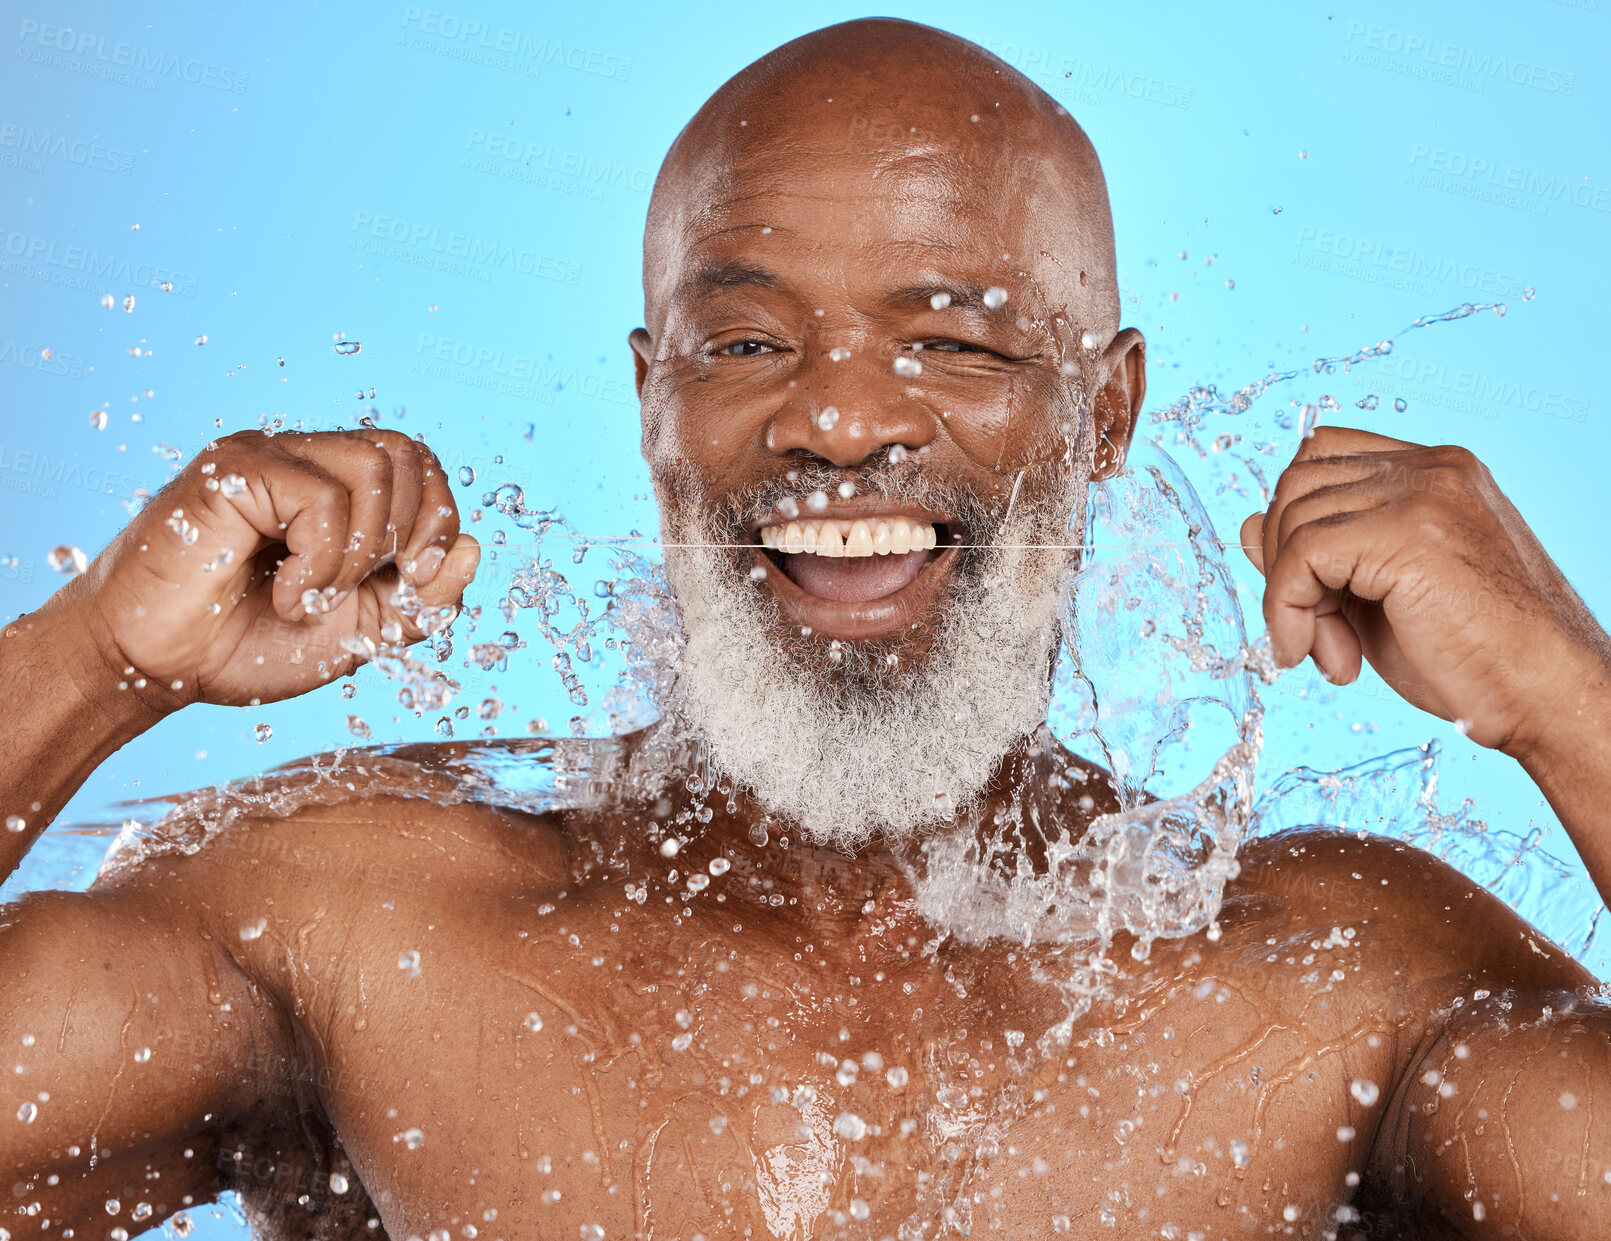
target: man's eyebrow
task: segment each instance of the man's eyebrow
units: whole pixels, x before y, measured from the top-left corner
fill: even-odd
[[[765,269],[740,260],[716,261],[712,260],[703,264],[684,280],[680,292],[694,294],[720,289],[753,288],[775,291],[784,288],[783,282],[775,275]]]
[[[970,310],[983,308],[984,291],[972,283],[946,280],[929,282],[905,287],[892,292],[885,297],[886,303],[892,307],[901,308],[914,307],[933,308],[936,297],[943,297],[941,308],[947,307]]]

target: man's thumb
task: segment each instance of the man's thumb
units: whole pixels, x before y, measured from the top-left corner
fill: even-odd
[[[427,584],[418,588],[418,595],[422,603],[432,606],[457,605],[461,603],[463,592],[475,577],[481,556],[481,550],[478,541],[468,533],[461,531],[452,547],[448,550],[438,571]]]

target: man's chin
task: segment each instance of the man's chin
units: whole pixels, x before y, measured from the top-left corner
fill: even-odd
[[[790,615],[746,575],[734,574],[726,557],[667,560],[683,619],[686,640],[673,708],[709,745],[714,763],[769,811],[790,822],[805,840],[851,852],[877,841],[899,841],[946,821],[987,787],[1003,755],[1044,721],[1049,689],[1045,672],[1056,638],[1057,574],[988,574],[976,582],[967,573],[928,622],[857,641],[799,632]]]

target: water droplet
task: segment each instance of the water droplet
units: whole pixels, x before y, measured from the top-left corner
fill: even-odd
[[[104,1208],[107,1214],[114,1216],[118,1214],[121,1209],[121,1205],[118,1199],[114,1198],[108,1198],[104,1204]]]
[[[152,1053],[149,1047],[142,1046],[135,1051],[133,1058],[136,1063],[145,1063],[149,1062]]]
[[[110,309],[114,309],[117,301],[111,293],[105,293],[100,300],[100,304],[103,308]]]
[[[1233,1139],[1230,1144],[1230,1149],[1234,1166],[1241,1168],[1247,1167],[1250,1161],[1250,1153],[1247,1145],[1242,1139]]]
[[[868,1131],[868,1127],[865,1121],[855,1113],[846,1111],[841,1113],[836,1117],[833,1128],[837,1135],[850,1141],[859,1141],[866,1137]]]
[[[819,414],[816,421],[819,429],[826,431],[835,428],[839,419],[839,412],[836,407],[830,405],[824,408]]]
[[[259,744],[264,743],[272,737],[272,727],[267,723],[261,723],[255,726],[254,733]]]
[[[813,512],[822,512],[828,507],[828,498],[825,491],[819,489],[812,492],[806,500],[806,507]]]
[[[362,346],[360,341],[337,341],[333,347],[335,353],[344,356],[352,356],[361,352]]]
[[[712,876],[720,876],[728,872],[731,866],[729,859],[722,857],[718,857],[711,860],[707,867]]]
[[[1340,1126],[1336,1131],[1336,1136],[1338,1141],[1344,1143],[1350,1142],[1354,1139],[1356,1131],[1352,1126]]]
[[[122,303],[125,313],[132,313],[135,307],[135,296],[131,294],[125,296]]]
[[[104,410],[92,410],[89,416],[89,424],[97,431],[104,430],[108,424],[108,413]]]
[[[200,334],[195,337],[194,342],[195,346],[205,346],[208,342],[208,336],[205,334]]]
[[[1535,288],[1531,286],[1526,286],[1522,292],[1522,299],[1525,301],[1530,301],[1536,296],[1536,292]]]
[[[836,1073],[836,1079],[840,1086],[849,1087],[856,1082],[859,1072],[859,1067],[855,1061],[847,1059],[841,1062]]]
[[[341,1172],[331,1172],[329,1179],[329,1187],[334,1194],[341,1195],[348,1191],[349,1185],[348,1179]]]
[[[371,736],[371,730],[367,723],[360,717],[356,715],[349,714],[347,718],[347,729],[354,736],[362,740],[368,740]]]
[[[466,465],[460,467],[458,471],[458,478],[460,485],[467,487],[473,485],[476,480],[476,471],[471,467]]]
[[[899,464],[905,461],[909,455],[908,450],[904,445],[898,443],[891,446],[889,450],[888,457],[891,464]]]
[[[691,1045],[692,1039],[691,1033],[683,1033],[674,1037],[671,1044],[674,1050],[679,1051],[685,1051]]]
[[[1088,351],[1094,351],[1098,348],[1099,340],[1096,334],[1092,330],[1087,330],[1081,333],[1080,342],[1081,348]]]
[[[394,1136],[394,1142],[401,1142],[411,1151],[420,1149],[423,1145],[425,1140],[423,1132],[417,1128],[410,1128]]]
[[[939,292],[932,295],[930,299],[931,308],[937,311],[947,308],[951,303],[952,299],[950,294],[946,292]]]
[[[1363,1106],[1370,1107],[1378,1100],[1380,1092],[1377,1084],[1367,1079],[1354,1079],[1350,1084],[1350,1094]]]
[[[1356,402],[1356,407],[1365,410],[1373,410],[1379,407],[1380,399],[1378,395],[1374,394],[1369,394]]]
[[[194,1229],[194,1221],[186,1212],[180,1211],[168,1219],[167,1225],[176,1235],[182,1238],[190,1236]]]
[[[829,351],[829,355],[830,359],[836,362],[846,360],[852,356],[851,352],[848,348],[840,347],[835,347]]]
[[[19,833],[25,830],[26,826],[26,822],[22,817],[15,814],[8,814],[5,821],[8,831],[15,833]]]
[[[916,359],[903,354],[894,358],[893,367],[895,373],[908,378],[914,378],[922,374],[922,364]]]
[[[68,545],[58,545],[47,554],[47,562],[51,568],[57,572],[69,577],[75,576],[83,572],[87,567],[87,558],[84,552],[76,546]]]
[[[403,971],[411,978],[418,978],[420,974],[420,951],[411,949],[400,952],[398,959],[398,968]]]
[[[527,1013],[523,1023],[525,1028],[529,1031],[534,1033],[539,1032],[543,1029],[543,1022],[541,1016],[535,1012]]]
[[[34,1121],[38,1114],[38,1106],[31,1101],[25,1101],[18,1110],[17,1117],[19,1121],[26,1124]]]
[[[244,941],[252,941],[258,939],[265,931],[268,923],[266,917],[260,917],[241,926],[238,932],[240,939]]]
[[[982,299],[985,306],[990,309],[998,309],[1008,301],[1008,294],[1006,290],[998,286],[991,286],[985,292]]]
[[[900,1065],[889,1068],[885,1075],[888,1083],[892,1089],[902,1089],[907,1084],[909,1077],[908,1070]]]
[[[1395,411],[1401,413],[1407,411],[1407,402],[1405,398],[1400,397],[1394,399],[1393,406]]]
[[[603,1241],[605,1234],[603,1227],[597,1224],[585,1224],[580,1226],[579,1232],[581,1241]]]

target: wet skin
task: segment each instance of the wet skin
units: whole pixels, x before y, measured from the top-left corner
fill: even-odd
[[[882,1237],[964,1195],[979,1226],[1053,1237],[1060,1215],[1087,1233],[1109,1213],[1124,1235],[1155,1235],[1167,1223],[1208,1236],[1325,1235],[1348,1200],[1375,1236],[1457,1236],[1438,1208],[1470,1216],[1458,1194],[1469,1168],[1495,1217],[1533,1236],[1586,1236],[1606,1201],[1603,1124],[1605,1011],[1582,1001],[1586,972],[1489,895],[1417,850],[1330,833],[1289,834],[1249,846],[1220,918],[1221,936],[1159,943],[1143,965],[1115,946],[1126,1010],[1099,1005],[1049,1061],[1033,1054],[1034,1039],[1064,1014],[1055,992],[1034,982],[1034,951],[929,946],[934,932],[910,912],[904,879],[875,857],[847,881],[843,859],[801,845],[754,847],[742,804],[669,862],[648,846],[642,818],[569,814],[544,819],[420,800],[432,773],[356,759],[350,801],[236,826],[195,856],[159,858],[89,896],[36,894],[9,914],[17,1029],[36,1032],[26,1084],[52,1093],[30,1136],[29,1193],[58,1225],[104,1227],[103,1199],[173,1208],[231,1185],[277,1216],[284,1235],[359,1236],[373,1214],[395,1238],[475,1224],[484,1236],[571,1236],[596,1223],[609,1235]],[[1023,1097],[992,1156],[948,1159],[940,1122],[997,1101],[1006,1088]],[[695,897],[669,873],[705,871],[717,855],[734,865]],[[869,1127],[854,1141],[833,1130],[844,1111]],[[87,1171],[88,1132],[112,1153]],[[1349,1091],[1356,1079],[1380,1089],[1369,1107]],[[844,1060],[866,1065],[848,1085],[837,1078]],[[332,1170],[348,1178],[346,1194],[328,1192]],[[398,961],[418,951],[418,977]]]
[[[1114,1235],[1598,1236],[1611,1202],[1611,1130],[1593,1108],[1611,1098],[1611,1016],[1585,997],[1593,978],[1502,905],[1432,858],[1389,843],[1318,833],[1254,842],[1228,892],[1219,934],[1157,944],[1144,963],[1114,945],[1124,1012],[1099,1004],[1053,1057],[1026,1054],[1063,1012],[1030,950],[931,942],[893,857],[749,842],[759,811],[740,796],[673,860],[650,847],[657,806],[536,817],[450,801],[428,746],[287,817],[242,821],[192,857],[159,857],[82,895],[32,894],[0,916],[0,952],[10,973],[0,1023],[21,1064],[7,1106],[48,1094],[31,1123],[0,1126],[0,1156],[38,1218],[86,1237],[236,1187],[274,1210],[285,1235],[456,1235],[583,1236],[885,1236],[967,1199],[974,1227],[1029,1237],[1114,1229]],[[1118,470],[1145,392],[1140,335],[1120,328],[1105,193],[1082,135],[1028,84],[962,42],[896,22],[828,31],[721,91],[673,148],[646,236],[646,326],[631,337],[644,407],[644,452],[665,508],[711,503],[810,461],[852,469],[902,445],[911,464],[1004,509],[1014,486],[1047,487],[1058,461],[1087,478]],[[401,436],[244,436],[208,451],[77,580],[0,642],[0,686],[14,703],[0,791],[30,822],[3,842],[10,866],[86,774],[119,743],[185,702],[285,698],[353,667],[339,637],[421,627],[392,601],[399,573],[432,605],[456,602],[476,563],[433,457]],[[1525,763],[1605,891],[1611,853],[1598,821],[1608,788],[1605,637],[1480,465],[1461,451],[1330,429],[1310,440],[1242,539],[1268,578],[1265,613],[1283,663],[1310,657],[1339,682],[1368,660],[1407,697]],[[765,579],[783,639],[903,641],[915,660],[949,591],[941,555],[891,599],[846,604]],[[1024,1112],[961,1177],[944,1121],[1015,1090]],[[1091,816],[1044,778],[1048,758],[1006,764],[986,802],[1025,788],[1076,833]],[[233,574],[203,574],[163,523],[174,506],[204,528],[196,548],[236,548]],[[720,855],[733,867],[690,896],[684,877]],[[1476,587],[1500,602],[1465,616],[1447,603]],[[734,571],[776,562],[757,546],[735,554]],[[305,589],[327,590],[328,614],[304,615]],[[238,473],[246,490],[226,499],[206,481]]]

